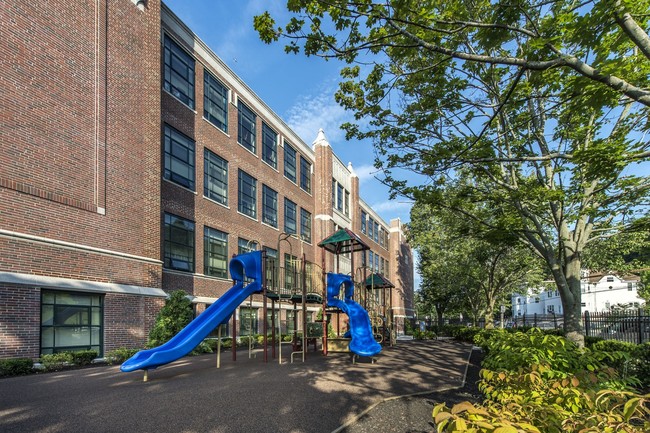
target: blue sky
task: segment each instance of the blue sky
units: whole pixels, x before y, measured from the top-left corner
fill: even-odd
[[[283,41],[269,45],[262,43],[253,27],[253,17],[269,10],[277,22],[285,22],[288,15],[284,1],[252,0],[166,0],[165,4],[201,39],[270,107],[309,145],[313,142],[321,127],[338,157],[346,164],[351,162],[360,180],[361,197],[387,222],[398,217],[404,222],[409,222],[410,203],[403,199],[389,200],[387,188],[374,178],[376,170],[373,166],[374,156],[373,146],[370,142],[345,141],[344,133],[338,128],[341,124],[352,119],[352,115],[341,108],[334,100],[334,93],[338,87],[340,63],[302,55],[285,54]]]

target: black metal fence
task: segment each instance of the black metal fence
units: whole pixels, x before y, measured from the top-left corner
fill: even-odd
[[[582,325],[586,336],[626,342],[640,344],[650,341],[650,315],[642,310],[642,309],[629,311],[597,312],[585,312],[582,317]],[[506,324],[506,326],[523,327],[537,327],[543,329],[550,329],[563,328],[563,316],[554,314],[535,314],[533,315],[518,316]]]
[[[593,313],[587,312],[583,313],[583,324],[586,336],[599,337],[606,339],[622,341],[632,343],[641,344],[650,341],[650,315],[639,309],[635,311],[624,311]]]

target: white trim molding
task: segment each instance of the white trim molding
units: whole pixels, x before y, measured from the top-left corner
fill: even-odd
[[[52,289],[102,293],[110,293],[156,297],[167,297],[167,294],[160,288],[138,286],[122,284],[100,282],[47,276],[28,274],[5,272],[0,272],[0,283],[38,287]]]

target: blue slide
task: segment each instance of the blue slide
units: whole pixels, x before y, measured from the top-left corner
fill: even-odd
[[[342,274],[327,273],[327,305],[338,308],[348,315],[349,319],[351,341],[349,345],[350,350],[357,355],[370,357],[378,354],[381,350],[381,346],[374,338],[368,313],[363,307],[352,299],[354,288],[351,276]],[[345,287],[345,300],[338,299],[342,283]]]
[[[235,310],[248,296],[261,291],[262,254],[260,250],[235,256],[230,262],[229,266],[232,279],[235,280],[235,285],[171,339],[158,347],[138,352],[121,365],[120,370],[124,372],[131,372],[139,369],[148,370],[172,362],[186,355],[190,352],[218,326],[227,322]],[[250,280],[249,284],[245,284],[246,280]]]

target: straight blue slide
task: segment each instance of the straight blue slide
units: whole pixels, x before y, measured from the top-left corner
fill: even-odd
[[[369,316],[366,310],[359,304],[352,299],[353,295],[354,287],[350,276],[342,274],[327,273],[327,304],[338,308],[349,316],[349,321],[351,340],[349,345],[350,351],[360,356],[372,357],[381,351],[381,345],[375,340]],[[345,287],[344,300],[338,298],[341,284]]]
[[[140,369],[144,370],[153,369],[157,367],[174,361],[188,354],[219,325],[227,322],[234,311],[247,297],[262,290],[261,266],[262,262],[261,250],[235,256],[230,262],[230,273],[235,285],[171,339],[162,345],[155,348],[140,351],[123,363],[119,369],[123,372],[130,372]],[[245,280],[251,281],[245,285]]]

